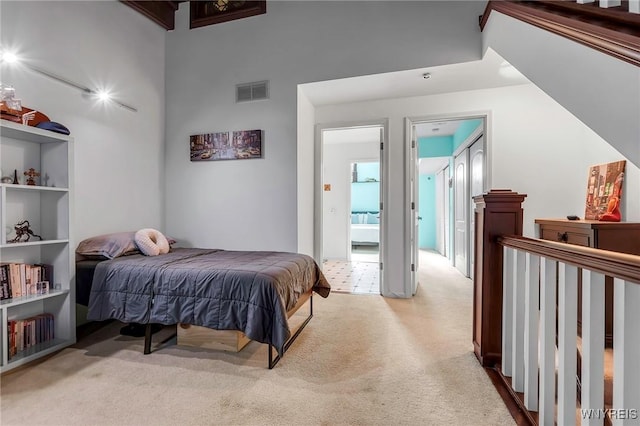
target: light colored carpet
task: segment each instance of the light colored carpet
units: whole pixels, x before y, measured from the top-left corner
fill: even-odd
[[[142,355],[143,339],[120,336],[118,331],[121,324],[113,323],[44,361],[5,375],[1,384],[1,425],[347,425],[510,425],[514,422],[488,378],[473,355],[471,342],[472,284],[438,257],[429,254],[422,256],[419,293],[412,299],[388,299],[374,295],[331,294],[328,299],[314,298],[315,316],[273,371],[266,368],[266,346],[253,342],[238,354],[165,345],[149,355]]]

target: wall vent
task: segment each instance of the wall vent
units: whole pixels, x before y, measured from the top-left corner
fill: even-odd
[[[236,102],[245,102],[265,99],[269,99],[269,82],[265,80],[257,82],[247,83],[236,85]]]

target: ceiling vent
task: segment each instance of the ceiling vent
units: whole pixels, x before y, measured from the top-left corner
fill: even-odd
[[[258,82],[246,83],[240,84],[236,86],[236,102],[244,102],[267,99],[269,98],[269,81],[260,81]]]

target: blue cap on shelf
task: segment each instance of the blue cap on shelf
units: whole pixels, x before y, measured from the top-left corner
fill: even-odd
[[[35,127],[67,135],[71,134],[70,133],[70,131],[63,125],[59,123],[50,121],[45,121],[38,123]]]

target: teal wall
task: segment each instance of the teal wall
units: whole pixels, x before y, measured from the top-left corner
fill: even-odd
[[[453,136],[452,152],[456,150],[481,124],[482,126],[483,119],[473,119],[471,120],[466,120],[461,123]]]
[[[435,182],[435,175],[425,175],[419,175],[419,188],[418,211],[421,218],[418,230],[419,234],[418,239],[418,244],[420,248],[427,249],[436,249],[436,219],[435,196],[436,187]]]
[[[351,184],[351,211],[366,211],[375,212],[379,211],[380,199],[380,162],[369,162],[367,163],[357,163],[358,181]],[[375,182],[367,181],[375,178]]]
[[[422,249],[436,249],[436,220],[435,175],[419,175],[419,183],[418,206],[419,216],[423,218],[419,222],[418,229],[418,246]],[[454,135],[444,136],[424,137],[418,138],[418,152],[419,158],[446,157],[450,157],[453,153]]]
[[[375,212],[379,211],[379,206],[380,182],[357,182],[351,184],[351,211],[362,211]]]
[[[378,181],[380,180],[380,162],[369,162],[367,163],[357,163],[358,179],[359,182],[366,181],[369,179],[372,179]]]
[[[448,136],[422,137],[418,139],[418,152],[419,158],[436,157],[450,157],[450,166],[449,170],[453,172],[453,153],[478,127],[483,125],[483,119],[473,119],[464,121],[459,126],[454,135]],[[419,215],[423,219],[419,222],[418,235],[418,243],[420,248],[429,249],[436,249],[436,227],[435,214],[436,210],[435,193],[435,175],[420,175],[419,182]],[[451,188],[449,197],[450,203],[450,225],[453,224],[453,193]],[[449,241],[452,241],[454,227],[451,225]],[[444,178],[449,180],[449,175]]]
[[[444,157],[452,155],[453,149],[453,135],[448,136],[424,137],[418,138],[418,154],[419,158],[432,157]]]

